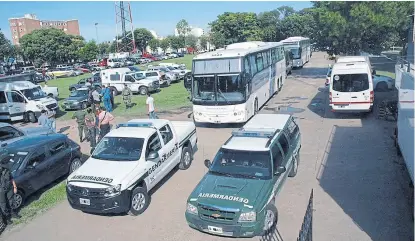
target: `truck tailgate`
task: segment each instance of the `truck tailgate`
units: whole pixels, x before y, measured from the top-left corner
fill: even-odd
[[[188,139],[193,135],[196,133],[196,128],[194,123],[189,121],[171,121],[171,123],[177,135],[177,137],[180,143]]]

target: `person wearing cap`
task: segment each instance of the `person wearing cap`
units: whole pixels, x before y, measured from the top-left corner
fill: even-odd
[[[129,88],[127,84],[124,84],[124,88],[122,92],[123,99],[125,106],[126,104],[126,109],[129,109],[131,106],[131,100],[132,92],[130,88]]]

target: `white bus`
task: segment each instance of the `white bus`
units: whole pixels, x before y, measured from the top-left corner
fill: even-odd
[[[192,97],[194,121],[204,123],[243,123],[256,114],[261,107],[277,92],[281,89],[285,81],[286,71],[285,55],[282,43],[278,42],[265,42],[253,41],[228,45],[225,49],[201,54],[197,56],[193,59],[192,77]]]
[[[291,37],[282,41],[285,49],[289,49],[292,53],[293,55],[293,67],[302,68],[305,63],[309,62],[309,61],[311,57],[311,47],[310,40],[309,38],[301,37]]]

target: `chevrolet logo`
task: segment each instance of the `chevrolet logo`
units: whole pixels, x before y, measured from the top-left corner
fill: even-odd
[[[216,213],[211,215],[211,216],[215,218],[217,218],[221,217],[221,215]]]

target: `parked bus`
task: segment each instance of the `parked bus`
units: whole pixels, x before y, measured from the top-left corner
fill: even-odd
[[[286,66],[284,48],[282,43],[278,42],[266,42],[252,41],[232,44],[223,49],[205,53],[198,55],[193,59],[192,78],[192,91],[193,113],[195,122],[211,123],[243,123],[258,112],[261,107],[277,92],[281,89],[285,81],[286,73]]]
[[[309,62],[309,61],[311,57],[311,47],[310,40],[309,38],[301,37],[291,37],[282,41],[284,45],[284,48],[288,49],[292,52],[293,56],[293,67],[302,68],[305,63]]]

